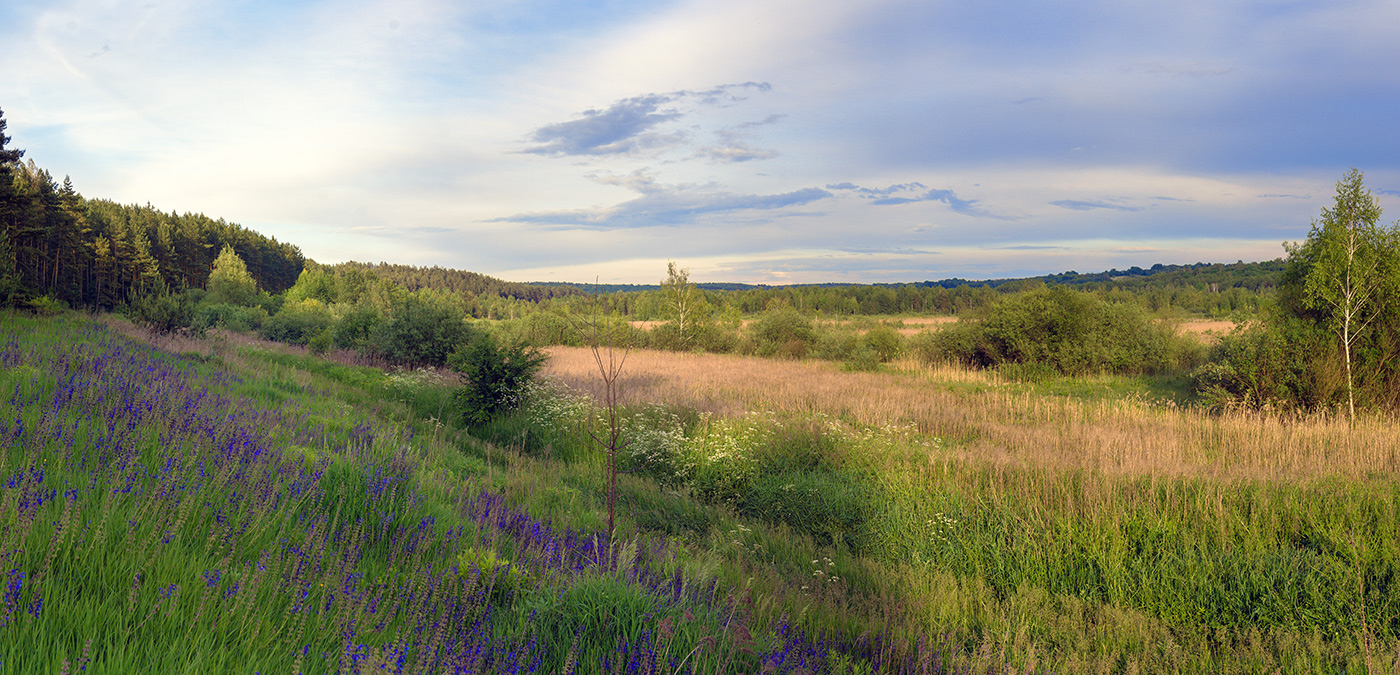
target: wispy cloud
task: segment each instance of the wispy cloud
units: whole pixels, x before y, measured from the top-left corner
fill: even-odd
[[[1127,206],[1101,201],[1063,200],[1051,201],[1052,205],[1067,209],[1078,211],[1109,210],[1124,212],[1134,212],[1141,211],[1142,207],[1137,207]]]
[[[637,198],[608,207],[525,213],[493,219],[489,222],[509,222],[608,229],[696,224],[708,216],[719,214],[741,217],[744,212],[768,212],[807,204],[830,197],[832,193],[819,188],[804,188],[784,193],[768,194],[748,194],[725,191],[710,185],[661,184],[645,169],[623,176],[609,175],[592,177],[596,182],[628,188],[639,194]]]
[[[883,188],[873,188],[860,186],[850,182],[826,185],[828,189],[847,191],[867,199],[875,206],[888,206],[922,202],[941,202],[947,205],[955,212],[966,215],[1003,219],[1007,218],[992,213],[980,206],[978,200],[970,200],[959,198],[952,190],[942,189],[931,189],[919,182],[896,184]]]

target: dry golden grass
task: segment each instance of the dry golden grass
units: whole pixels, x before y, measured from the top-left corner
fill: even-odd
[[[757,409],[786,413],[822,413],[865,425],[915,425],[919,431],[962,442],[928,456],[935,465],[952,458],[1051,468],[1078,467],[1112,474],[1254,479],[1309,480],[1329,476],[1394,475],[1400,468],[1400,425],[1385,418],[1366,418],[1353,425],[1334,417],[1289,418],[1258,412],[1233,412],[1219,415],[1136,400],[1082,401],[1022,392],[991,374],[951,366],[927,367],[911,362],[900,364],[901,372],[849,372],[827,362],[796,362],[729,355],[691,354],[638,350],[630,353],[622,381],[624,403],[660,402],[730,416]],[[545,374],[577,390],[593,394],[597,386],[596,366],[587,348],[554,347]]]

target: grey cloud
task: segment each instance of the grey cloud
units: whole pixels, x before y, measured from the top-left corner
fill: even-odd
[[[729,92],[736,89],[754,89],[761,92],[766,92],[772,89],[771,83],[763,82],[750,82],[721,85],[709,90],[697,92],[681,91],[676,93],[682,95],[693,95],[699,97],[702,103],[711,104],[717,104],[724,100],[735,102],[745,100],[744,97],[734,95]]]
[[[1057,200],[1049,203],[1053,205],[1068,209],[1080,211],[1087,211],[1103,209],[1106,210],[1113,210],[1125,212],[1135,212],[1143,210],[1139,207],[1132,207],[1114,204],[1100,201],[1096,202],[1073,200]]]
[[[746,82],[724,85],[703,91],[680,90],[666,93],[641,95],[619,100],[606,109],[592,109],[582,112],[577,119],[542,126],[531,133],[529,138],[535,145],[523,152],[555,156],[591,156],[636,154],[664,150],[684,144],[689,138],[682,132],[663,134],[652,131],[659,125],[679,119],[687,114],[678,109],[665,107],[687,99],[698,100],[701,105],[715,105],[744,99],[731,93],[735,90],[752,89],[768,92],[772,88],[768,83]],[[759,158],[760,151],[754,151],[747,159]],[[774,115],[758,124],[776,122]]]
[[[1258,194],[1255,198],[1272,199],[1310,199],[1311,195],[1280,194]]]
[[[681,140],[675,136],[664,136],[645,133],[659,124],[679,118],[683,114],[674,110],[661,111],[660,107],[675,100],[675,95],[654,94],[620,100],[605,110],[587,110],[579,119],[543,126],[530,135],[533,141],[540,144],[524,152],[549,155],[604,155],[627,154],[643,149],[660,147]]]
[[[1395,196],[1400,196],[1400,190],[1382,189],[1384,190],[1377,190],[1377,193],[1386,195]]]
[[[885,188],[874,188],[864,187],[848,182],[826,185],[827,189],[852,191],[863,196],[872,197],[886,197],[897,192],[921,189],[926,189],[926,185],[916,182],[892,185]]]

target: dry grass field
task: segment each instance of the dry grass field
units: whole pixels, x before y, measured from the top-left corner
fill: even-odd
[[[1330,476],[1359,478],[1400,472],[1400,426],[1389,420],[1367,417],[1350,426],[1344,419],[1323,416],[1300,420],[1259,412],[1209,413],[1141,399],[1086,401],[1034,393],[994,375],[951,366],[930,367],[912,362],[900,363],[896,372],[849,372],[832,363],[639,350],[629,353],[622,381],[624,401],[634,403],[656,402],[682,406],[721,416],[735,416],[755,409],[785,413],[821,413],[862,425],[914,425],[919,431],[955,441],[953,451],[965,459],[1007,464],[1098,470],[1109,474],[1304,481]],[[552,347],[545,374],[573,388],[594,394],[598,386],[597,368],[587,348]],[[930,455],[929,462],[942,462],[950,457]]]

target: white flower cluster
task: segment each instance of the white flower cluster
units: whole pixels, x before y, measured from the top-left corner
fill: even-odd
[[[687,439],[680,417],[664,406],[648,404],[638,413],[623,419],[622,431],[633,466],[644,467],[654,474],[663,473],[675,482],[682,483],[690,479],[696,464],[688,458],[686,451]]]
[[[425,367],[416,369],[396,369],[387,375],[386,382],[390,389],[405,393],[411,393],[430,386],[440,386],[446,384],[446,377],[434,369]]]
[[[958,519],[952,518],[940,512],[934,514],[933,518],[928,520],[926,524],[931,540],[947,545],[951,544],[949,536],[955,534],[955,527],[958,523]]]
[[[576,394],[560,383],[550,380],[535,380],[527,384],[521,394],[521,402],[528,410],[531,425],[548,434],[562,433],[581,425],[586,425],[592,416],[594,407],[589,397]]]

